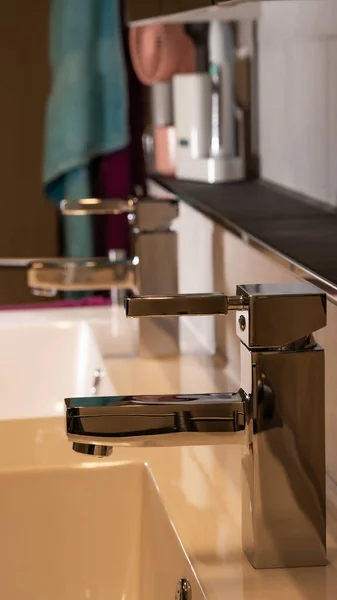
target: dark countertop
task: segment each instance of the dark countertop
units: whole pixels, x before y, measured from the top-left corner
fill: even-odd
[[[278,259],[283,258],[285,262],[302,270],[307,279],[311,279],[328,291],[330,299],[337,299],[337,211],[294,193],[258,180],[232,184],[209,184],[181,181],[174,178],[155,175],[152,179],[210,218],[255,246],[273,251]]]

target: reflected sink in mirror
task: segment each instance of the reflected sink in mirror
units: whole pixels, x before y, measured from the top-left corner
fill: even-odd
[[[87,322],[60,320],[55,322],[12,324],[0,324],[1,397],[0,412],[0,420],[19,419],[60,416],[64,414],[64,397],[70,394],[76,396],[97,394],[104,395],[114,394],[115,390],[104,370],[104,364],[92,331]]]
[[[0,420],[9,420],[60,417],[65,415],[64,398],[69,397],[103,396],[132,394],[165,394],[176,393],[215,392],[225,389],[236,389],[236,382],[232,383],[231,374],[224,370],[224,364],[212,357],[210,350],[204,348],[191,331],[181,327],[181,333],[184,340],[184,351],[179,357],[141,358],[138,354],[138,321],[125,319],[123,306],[63,309],[0,311],[0,361],[1,366],[0,389]],[[103,376],[97,379],[94,374],[98,369]]]
[[[101,463],[93,462],[74,467],[0,472],[1,485],[0,512],[2,541],[1,572],[2,597],[8,600],[147,600],[174,600],[177,581],[186,577],[192,585],[193,600],[204,600],[203,594],[178,537],[167,515],[158,491],[146,466],[136,463]]]

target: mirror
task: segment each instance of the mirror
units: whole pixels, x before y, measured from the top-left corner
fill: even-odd
[[[44,191],[43,180],[45,149],[47,101],[51,90],[50,45],[52,39],[54,68],[58,73],[58,81],[69,86],[72,117],[67,113],[61,123],[66,125],[64,130],[52,122],[56,142],[62,144],[67,131],[67,142],[76,145],[78,138],[88,137],[87,149],[96,148],[90,136],[94,130],[96,136],[104,136],[107,124],[118,123],[119,129],[114,132],[114,160],[106,153],[105,140],[99,139],[102,149],[102,161],[91,160],[88,174],[96,191],[94,195],[83,195],[78,197],[91,198],[125,197],[138,186],[144,190],[145,172],[142,145],[142,135],[144,131],[143,114],[147,115],[146,95],[130,66],[127,31],[121,41],[120,34],[116,36],[119,46],[112,40],[111,28],[99,12],[95,12],[94,25],[101,31],[102,39],[80,57],[74,51],[67,69],[59,68],[59,54],[64,36],[59,36],[60,27],[51,28],[51,7],[64,6],[68,11],[63,17],[62,26],[67,26],[69,48],[73,51],[78,41],[71,26],[71,19],[85,31],[93,24],[92,15],[83,8],[80,19],[73,11],[76,2],[50,4],[44,0],[36,0],[28,3],[24,0],[17,0],[2,4],[0,10],[0,27],[2,46],[0,62],[4,81],[0,95],[1,108],[0,115],[2,139],[1,149],[2,215],[0,222],[0,259],[69,256],[106,256],[106,236],[113,238],[114,247],[126,251],[128,225],[125,215],[117,215],[118,225],[109,218],[102,229],[102,224],[95,221],[95,248],[84,244],[86,228],[80,229],[72,247],[73,254],[65,254],[65,227],[56,203],[52,203]],[[0,306],[47,301],[43,298],[34,298],[27,287],[25,269],[0,268]],[[155,11],[162,13],[210,6],[210,0],[125,0],[126,16],[134,18],[147,17]],[[113,79],[114,97],[101,94],[102,80],[112,64],[111,58],[122,57],[123,71],[119,80]],[[116,26],[124,19],[123,11],[114,14],[111,10],[109,17]],[[86,109],[93,107],[97,118],[94,124],[86,120]],[[79,224],[82,217],[69,217],[68,223]],[[88,76],[86,70],[94,64],[94,77]],[[81,95],[89,91],[85,107]],[[245,71],[242,75],[244,89],[247,78]],[[56,94],[53,103],[62,102]],[[88,3],[96,11],[98,4]],[[119,102],[122,92],[126,102]],[[81,77],[82,88],[78,89],[78,81]],[[81,223],[88,223],[86,215]],[[123,63],[124,51],[128,56]],[[245,94],[239,101],[244,104]],[[121,91],[115,92],[117,83]],[[130,129],[130,142],[126,137]],[[109,108],[100,106],[103,101]],[[128,98],[137,99],[128,103]],[[67,157],[64,164],[70,164]]]
[[[35,0],[31,2],[17,0],[13,2],[0,3],[0,37],[1,41],[0,66],[3,80],[0,97],[0,120],[1,142],[0,151],[1,195],[0,244],[0,257],[52,256],[58,254],[58,218],[56,208],[45,198],[42,187],[42,178],[45,108],[50,81],[48,55],[49,5],[45,0]],[[0,305],[36,302],[27,289],[25,270],[0,269]]]
[[[212,5],[212,0],[144,0],[141,2],[138,0],[126,0],[126,13],[128,21],[137,21],[143,19],[148,19],[153,17],[157,17],[161,15],[167,15],[206,7]]]

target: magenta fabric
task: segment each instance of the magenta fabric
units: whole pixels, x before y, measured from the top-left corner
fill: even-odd
[[[93,296],[75,300],[64,300],[46,303],[25,304],[17,305],[0,305],[0,311],[17,310],[44,310],[42,309],[69,308],[94,307],[101,306],[111,306],[111,300],[102,296]]]
[[[102,199],[118,197],[125,198],[132,193],[136,185],[140,185],[145,192],[145,164],[142,146],[142,136],[144,129],[144,88],[137,78],[132,65],[129,48],[128,37],[128,29],[125,25],[124,10],[124,4],[121,0],[121,16],[123,40],[128,81],[129,103],[129,121],[130,145],[124,149],[98,158],[93,165],[93,188],[96,196]],[[96,220],[96,254],[105,255],[109,249],[123,249],[130,253],[127,215],[105,217],[103,222]]]
[[[96,181],[97,192],[96,195],[100,198],[126,198],[131,192],[131,171],[130,158],[131,154],[129,146],[128,148],[100,157],[97,162]],[[106,251],[112,249],[123,249],[129,253],[129,245],[128,224],[127,215],[110,215],[104,218],[104,222],[103,229],[101,224],[99,235],[103,235],[105,248],[101,246],[101,253],[106,254]]]

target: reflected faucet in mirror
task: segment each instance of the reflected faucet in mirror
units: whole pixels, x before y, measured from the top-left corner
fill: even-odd
[[[0,268],[23,268],[27,270],[27,284],[34,295],[53,297],[59,292],[70,291],[85,291],[122,290],[132,294],[176,294],[178,290],[177,241],[177,234],[172,228],[172,223],[178,215],[178,201],[174,199],[140,198],[131,197],[127,199],[117,199],[103,200],[92,198],[75,201],[63,200],[61,204],[61,212],[65,215],[110,215],[127,214],[130,234],[131,258],[121,257],[119,252],[111,253],[108,258],[68,258],[0,259]],[[139,352],[143,357],[174,355],[179,352],[179,331],[177,319],[173,317],[164,323],[155,318],[139,323]]]
[[[158,396],[139,396],[72,398],[66,400],[66,416],[67,436],[76,451],[105,457],[115,445],[205,445],[238,443],[243,445],[242,476],[242,543],[245,554],[255,568],[317,566],[326,564],[325,443],[324,351],[314,340],[313,333],[326,325],[326,295],[309,283],[287,285],[240,285],[234,298],[221,294],[130,297],[125,302],[127,317],[168,318],[183,315],[227,314],[230,309],[236,311],[236,331],[241,343],[241,378],[239,391],[229,393]]]

